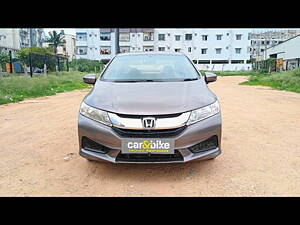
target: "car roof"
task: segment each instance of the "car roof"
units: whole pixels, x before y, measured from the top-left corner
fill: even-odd
[[[119,56],[134,55],[178,55],[185,56],[185,54],[178,52],[157,52],[154,51],[150,52],[137,52],[121,53],[120,53],[115,56]]]

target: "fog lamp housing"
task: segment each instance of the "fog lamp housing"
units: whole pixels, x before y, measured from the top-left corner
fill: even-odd
[[[206,151],[217,148],[218,146],[218,139],[216,135],[213,136],[199,143],[188,148],[188,149],[194,153],[197,153]]]

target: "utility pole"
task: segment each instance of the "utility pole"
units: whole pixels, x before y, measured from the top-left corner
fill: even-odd
[[[119,40],[119,28],[116,28],[115,31],[115,54],[118,55],[116,54],[120,53]]]
[[[9,50],[9,54],[10,68],[10,73],[13,73],[13,69],[12,58],[12,54],[11,50]]]
[[[32,35],[33,37],[33,32],[32,28],[28,29],[30,30],[30,35],[29,33],[30,41],[30,47],[34,46],[33,45],[33,39]]]
[[[32,61],[31,51],[30,53],[29,51],[29,59],[30,71],[30,75],[32,78],[33,74]]]

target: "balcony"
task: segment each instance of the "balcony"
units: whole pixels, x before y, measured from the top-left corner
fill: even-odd
[[[122,42],[129,42],[130,40],[130,33],[120,33],[119,36],[119,41]]]
[[[150,32],[152,33],[144,33],[143,40],[146,41],[153,41],[154,39],[154,33]]]
[[[100,48],[100,54],[103,55],[110,55],[111,53],[111,48],[107,46],[108,47],[103,47],[105,46],[101,47]]]
[[[103,41],[110,41],[111,39],[111,33],[100,33],[100,40]]]

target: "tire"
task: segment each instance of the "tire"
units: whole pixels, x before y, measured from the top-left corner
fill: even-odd
[[[217,157],[212,157],[214,158],[210,158],[207,160],[213,160]]]
[[[90,159],[86,158],[87,161],[90,162],[94,162],[95,160]]]

